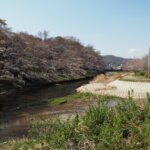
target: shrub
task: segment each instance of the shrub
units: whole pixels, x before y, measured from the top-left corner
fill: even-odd
[[[135,76],[143,76],[148,77],[148,73],[146,72],[137,72],[136,71]]]
[[[148,72],[145,72],[144,76],[147,77],[148,77]]]
[[[136,105],[132,99],[124,100],[120,102],[114,107],[108,107],[107,103],[110,101],[99,101],[97,105],[91,106],[84,116],[80,117],[77,114],[74,119],[69,119],[66,121],[61,121],[60,119],[45,121],[32,126],[29,132],[29,137],[27,141],[16,143],[15,146],[18,149],[35,149],[39,150],[41,149],[45,150],[52,149],[72,149],[74,150],[79,149],[83,149],[87,150],[92,149],[100,150],[98,149],[111,150],[109,149],[118,150],[125,150],[130,149],[134,150],[141,149],[148,149],[150,145],[150,123],[149,125],[150,119],[150,103],[145,104],[142,108]]]

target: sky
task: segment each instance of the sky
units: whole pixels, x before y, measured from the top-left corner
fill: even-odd
[[[49,31],[49,37],[62,36],[73,36],[79,39],[85,45],[90,45],[94,46],[96,50],[101,52],[102,55],[114,55],[123,57],[128,58],[141,57],[145,55],[148,51],[148,47],[150,46],[150,0],[0,0],[0,18],[6,20],[9,27],[11,27],[14,32],[27,32],[36,36],[39,31],[45,30]]]

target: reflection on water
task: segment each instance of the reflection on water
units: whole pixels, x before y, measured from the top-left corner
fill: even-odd
[[[18,108],[23,105],[35,102],[42,101],[53,98],[65,96],[69,94],[75,93],[75,89],[80,86],[88,82],[89,81],[81,81],[83,82],[78,82],[70,83],[59,85],[43,87],[37,87],[30,89],[21,90],[16,92],[12,94],[6,95],[0,95],[0,139],[1,141],[6,139],[10,137],[15,137],[26,135],[27,129],[28,128],[31,121],[33,122],[39,120],[40,120],[41,116],[40,115],[44,113],[39,110],[34,110],[38,112],[33,112],[35,113],[28,112],[28,109],[23,110],[24,112],[20,114],[18,114],[18,112],[16,108]],[[49,114],[45,115],[48,116],[48,115]]]
[[[83,84],[87,82],[88,81],[83,81],[81,82],[69,83],[65,84],[46,87],[36,87],[24,90],[21,90],[9,95],[0,95],[0,112],[4,112],[6,109],[6,111],[14,109],[23,105],[39,101],[41,101],[58,97],[66,96],[66,95],[74,93],[76,88]]]

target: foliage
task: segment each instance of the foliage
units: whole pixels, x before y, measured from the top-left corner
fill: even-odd
[[[147,96],[147,100],[150,104],[150,93],[147,92],[146,94]]]
[[[1,19],[0,20],[0,30],[9,31],[10,31],[10,28],[7,27],[7,24],[5,20]]]
[[[140,71],[142,72],[137,72],[136,71],[135,76],[141,76],[148,77],[148,72]]]
[[[136,73],[137,72],[144,72],[148,70],[148,55],[145,56],[141,58],[137,58],[128,60],[123,66],[123,70],[126,71],[132,71]],[[145,75],[146,77],[146,74]]]
[[[45,150],[52,149],[70,149],[77,150],[75,149],[92,150],[97,150],[101,149],[108,150],[127,150],[148,149],[150,146],[150,123],[149,125],[150,119],[150,103],[148,102],[142,107],[137,106],[132,99],[119,101],[117,105],[113,107],[108,107],[107,103],[110,101],[99,101],[97,105],[91,106],[88,111],[84,115],[79,117],[77,114],[73,119],[69,119],[65,121],[61,121],[60,119],[43,121],[42,123],[38,123],[31,126],[31,128],[29,132],[29,136],[27,140],[20,142],[19,141],[14,143],[13,146],[16,150],[22,149],[26,150],[27,149]]]
[[[119,80],[125,81],[136,82],[150,82],[150,79],[148,79],[147,75],[148,77],[147,72],[143,71],[140,72],[130,73],[129,73],[124,76],[122,76]]]
[[[6,27],[5,21],[0,20],[0,24],[1,28],[0,29],[0,79],[13,79],[13,85],[17,87],[21,87],[36,84],[47,84],[53,82],[71,79],[74,79],[74,77],[82,77],[88,74],[96,74],[104,71],[104,64],[100,53],[95,50],[92,46],[85,46],[75,38],[71,37],[62,37],[48,38],[48,33],[46,30],[42,32],[42,36],[41,38],[24,32],[16,33],[5,30],[4,27]]]

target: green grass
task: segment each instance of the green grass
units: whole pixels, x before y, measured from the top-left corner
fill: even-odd
[[[69,119],[65,121],[62,121],[58,118],[54,120],[50,120],[44,121],[40,123],[34,124],[31,127],[29,131],[28,138],[25,140],[11,141],[0,145],[2,146],[6,146],[8,150],[10,147],[15,150],[62,150],[69,149],[76,150],[80,149],[89,150],[145,150],[150,148],[150,109],[149,94],[148,96],[148,100],[146,104],[141,107],[136,105],[132,98],[121,100],[123,101],[118,101],[118,105],[114,107],[109,107],[105,104],[114,97],[108,96],[101,97],[101,96],[92,95],[87,93],[87,94],[76,95],[70,96],[76,98],[82,97],[87,98],[95,98],[98,100],[102,99],[97,105],[91,106],[87,112],[82,116],[76,115],[73,119]]]
[[[132,79],[120,78],[119,80],[123,81],[136,82],[150,82],[150,79],[142,79],[138,78],[136,79]]]
[[[148,78],[145,74],[147,73],[145,72],[139,72],[135,73],[129,73],[119,79],[119,80],[133,82],[150,82],[150,78],[149,80]]]
[[[75,93],[77,94],[72,94],[65,97],[57,98],[44,101],[36,102],[30,104],[26,104],[26,105],[20,107],[19,109],[30,107],[38,107],[43,106],[54,105],[63,104],[73,100],[80,99],[90,99],[103,101],[106,100],[120,100],[125,99],[120,97],[115,96],[103,95],[96,95],[89,93]]]

